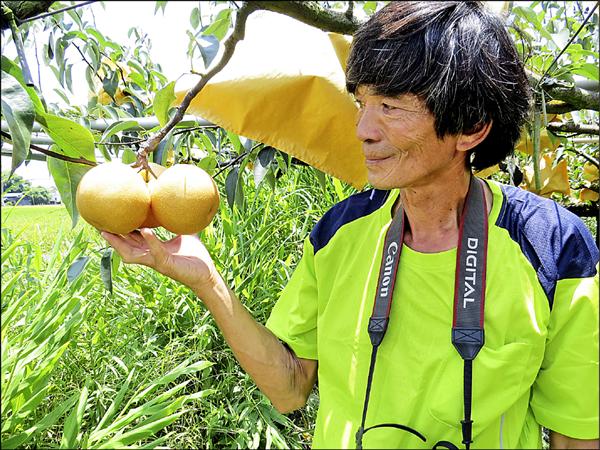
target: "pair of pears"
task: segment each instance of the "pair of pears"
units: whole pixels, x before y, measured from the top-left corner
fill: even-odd
[[[152,172],[144,169],[138,170],[120,162],[107,162],[94,167],[83,176],[78,186],[76,194],[76,203],[79,213],[84,220],[99,230],[119,234],[126,234],[138,228],[145,227],[152,228],[160,226],[175,234],[195,234],[207,227],[211,222],[219,207],[219,195],[217,187],[208,173],[196,166],[185,164],[177,164],[168,168],[154,163],[148,163]]]

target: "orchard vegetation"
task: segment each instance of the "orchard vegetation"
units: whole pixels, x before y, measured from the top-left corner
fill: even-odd
[[[304,408],[286,416],[279,414],[238,365],[209,314],[189,289],[141,266],[125,266],[94,228],[79,219],[74,196],[81,177],[98,162],[116,160],[139,167],[151,162],[167,166],[179,163],[196,164],[213,176],[223,200],[213,222],[200,235],[225,279],[257,320],[264,323],[301,255],[302,242],[323,212],[352,193],[357,189],[277,149],[213,125],[207,126],[183,117],[189,101],[174,107],[173,83],[150,57],[150,43],[143,29],[130,29],[128,42],[116,42],[95,25],[93,14],[102,2],[2,1],[2,154],[12,156],[11,167],[3,167],[2,190],[25,184],[13,171],[28,160],[45,160],[63,201],[61,207],[2,207],[1,382],[1,448],[32,447],[92,448],[155,447],[309,448],[318,399],[317,387]],[[514,156],[481,174],[553,198],[583,219],[598,240],[598,150],[600,91],[598,68],[598,3],[575,1],[536,1],[532,2],[497,2],[527,68],[534,94],[531,117]],[[204,73],[190,98],[226,65],[243,33],[246,18],[258,9],[282,13],[325,31],[348,34],[386,2],[253,2],[201,2],[181,21],[189,37],[187,52],[192,70]],[[72,101],[75,61],[84,61],[90,100],[83,106]],[[38,63],[50,67],[60,87],[54,91],[63,101],[46,102],[45,82],[35,78]],[[161,15],[170,6],[167,1],[137,3]],[[27,58],[24,49],[37,48],[40,59]],[[16,59],[4,55],[7,48],[16,49]],[[160,238],[173,236],[166,230],[157,228]],[[101,129],[95,125],[101,119],[111,124]]]

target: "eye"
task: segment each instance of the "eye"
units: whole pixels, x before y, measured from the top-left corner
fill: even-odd
[[[392,112],[399,109],[399,108],[396,107],[386,103],[382,103],[382,108],[384,112]]]

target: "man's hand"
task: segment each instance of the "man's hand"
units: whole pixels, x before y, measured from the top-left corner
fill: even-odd
[[[208,252],[198,237],[194,235],[181,235],[165,242],[159,240],[151,229],[143,228],[138,231],[134,231],[124,236],[104,232],[100,234],[120,255],[125,263],[141,264],[150,267],[167,276],[188,286],[198,293],[205,288],[212,288],[219,278],[213,262]]]
[[[220,277],[208,252],[198,237],[193,235],[181,235],[165,242],[159,240],[151,229],[143,228],[123,236],[102,232],[102,236],[122,257],[125,263],[141,264],[150,267],[167,276],[190,287],[210,311],[239,362],[255,381],[258,386],[271,400],[280,411],[289,411],[303,406],[317,378],[317,361],[299,359],[292,351],[287,349],[272,332],[257,322]]]

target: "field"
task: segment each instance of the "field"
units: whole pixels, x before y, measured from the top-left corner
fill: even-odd
[[[80,220],[73,230],[64,206],[2,207],[2,448],[26,447],[109,448],[136,446],[255,448],[259,447],[294,448],[308,447],[318,396],[312,395],[306,408],[287,416],[279,415],[238,365],[209,314],[190,290],[145,267],[121,264],[94,229]],[[291,171],[275,190],[265,187],[255,190],[252,181],[246,183],[245,206],[232,210],[224,199],[212,225],[200,234],[221,273],[256,319],[263,323],[301,255],[302,242],[318,218],[332,204],[351,191],[329,180],[323,185],[309,168]],[[168,239],[168,233],[162,230],[160,236]]]
[[[3,206],[1,209],[2,228],[9,229],[16,236],[18,234],[20,239],[24,241],[39,244],[44,252],[49,251],[59,232],[60,233],[74,236],[81,228],[88,228],[90,233],[95,231],[82,221],[79,221],[75,229],[71,231],[71,220],[65,207],[61,205],[41,205],[39,206]]]

